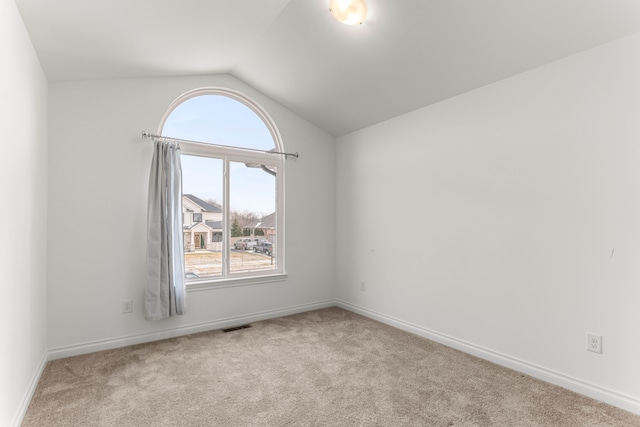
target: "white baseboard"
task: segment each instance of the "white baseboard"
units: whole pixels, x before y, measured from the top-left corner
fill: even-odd
[[[206,331],[225,328],[258,321],[279,317],[335,306],[336,300],[328,300],[319,302],[288,307],[244,315],[214,320],[155,332],[136,334],[102,340],[87,342],[80,344],[50,349],[48,353],[48,360],[52,360],[111,349],[176,337]]]
[[[504,354],[428,329],[412,323],[349,303],[338,299],[336,305],[342,308],[431,340],[511,369],[589,397],[612,405],[636,414],[640,415],[640,400],[636,398],[568,376]]]
[[[17,411],[11,424],[12,427],[20,427],[36,389],[42,374],[46,366],[48,359],[48,353],[45,351],[34,373],[27,389],[21,400],[21,403]]]

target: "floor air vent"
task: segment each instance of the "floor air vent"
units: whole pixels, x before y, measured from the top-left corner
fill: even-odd
[[[222,329],[223,332],[225,333],[239,330],[244,329],[245,329],[253,327],[249,324],[245,324],[243,325],[232,327]]]

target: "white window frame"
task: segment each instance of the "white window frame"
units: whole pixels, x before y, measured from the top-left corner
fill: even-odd
[[[223,163],[223,214],[222,227],[223,231],[222,248],[222,277],[216,277],[193,279],[187,279],[187,290],[191,291],[233,286],[247,285],[285,280],[287,276],[285,265],[285,239],[284,218],[285,214],[284,191],[284,173],[285,156],[281,154],[276,154],[235,147],[218,146],[204,143],[181,141],[180,145],[182,154],[221,159]],[[229,179],[229,162],[240,162],[264,164],[277,167],[276,182],[276,239],[274,243],[276,250],[276,268],[272,270],[234,273],[230,273],[230,258],[231,250],[230,237],[231,217]],[[280,153],[284,152],[281,136],[275,123],[268,113],[254,100],[240,92],[232,89],[220,87],[205,87],[189,91],[181,95],[172,102],[160,122],[157,133],[161,136],[166,121],[175,108],[186,101],[199,96],[208,95],[224,96],[242,103],[252,110],[264,122],[272,137],[275,145],[274,150]],[[162,135],[169,138],[175,135]]]

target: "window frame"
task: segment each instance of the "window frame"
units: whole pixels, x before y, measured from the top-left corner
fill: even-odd
[[[182,154],[219,159],[223,161],[223,189],[222,250],[222,276],[191,279],[185,278],[188,291],[265,283],[284,280],[288,277],[285,267],[285,231],[284,227],[285,207],[284,166],[286,158],[284,155],[252,150],[246,148],[212,145],[205,142],[196,142],[179,140]],[[230,272],[230,256],[232,246],[230,240],[231,220],[229,162],[257,163],[277,167],[276,182],[276,240],[274,244],[276,256],[276,268],[271,270],[234,273]],[[178,106],[193,98],[206,95],[224,96],[244,104],[260,118],[267,128],[274,142],[274,151],[284,152],[282,141],[279,131],[273,120],[260,104],[241,92],[223,87],[204,87],[191,90],[177,97],[169,106],[158,125],[158,135],[170,138],[176,135],[163,135],[162,132],[167,119]]]

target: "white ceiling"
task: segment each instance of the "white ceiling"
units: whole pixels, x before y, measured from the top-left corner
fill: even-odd
[[[328,0],[16,0],[47,78],[52,81],[230,73],[333,134],[338,136],[479,87],[636,32],[640,32],[640,0],[368,0],[369,18],[363,26],[349,27],[335,21],[328,10]]]

